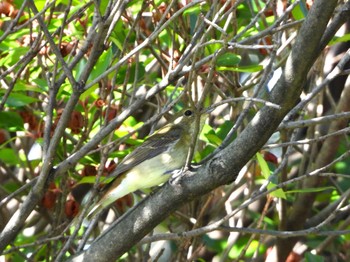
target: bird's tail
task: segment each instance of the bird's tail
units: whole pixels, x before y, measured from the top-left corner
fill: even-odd
[[[89,210],[87,215],[83,222],[84,226],[88,225],[95,216],[99,214],[106,208],[112,204],[112,203],[126,195],[134,191],[134,190],[130,188],[125,184],[118,181],[114,181],[107,191],[99,201]]]
[[[98,202],[95,206],[93,206],[91,210],[90,209],[87,215],[84,219],[82,224],[83,224],[84,227],[87,227],[95,216],[99,214],[105,208],[102,204]]]

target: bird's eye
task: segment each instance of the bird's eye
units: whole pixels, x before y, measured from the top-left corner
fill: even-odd
[[[190,116],[194,113],[190,110],[186,110],[184,113],[185,116]]]

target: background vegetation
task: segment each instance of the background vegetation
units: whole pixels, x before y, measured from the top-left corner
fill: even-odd
[[[130,261],[265,261],[326,261],[349,261],[350,212],[348,120],[350,116],[349,47],[348,19],[350,15],[350,1],[320,0],[316,1],[292,0],[163,1],[75,0],[1,0],[0,6],[0,252],[6,261],[63,261],[77,255],[87,261],[112,261],[121,257]],[[171,119],[171,115],[191,105],[216,107],[199,137],[193,161],[200,164],[186,171],[180,180],[156,189],[150,196],[142,191],[117,201],[111,210],[88,228],[78,228],[90,203],[80,205],[85,193],[93,187],[97,193],[101,179],[112,171],[119,161],[156,129]],[[77,224],[70,225],[74,217]]]

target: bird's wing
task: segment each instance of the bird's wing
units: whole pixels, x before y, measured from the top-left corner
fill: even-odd
[[[180,127],[176,127],[172,126],[172,127],[165,126],[157,132],[152,135],[141,145],[123,159],[123,160],[117,167],[107,178],[115,178],[119,176],[119,175],[143,162],[156,156],[166,151],[172,143],[176,143],[180,137],[182,131]],[[168,134],[164,135],[165,131]]]

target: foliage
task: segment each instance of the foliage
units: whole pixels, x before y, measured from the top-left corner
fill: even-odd
[[[143,191],[117,201],[92,232],[69,224],[79,220],[91,203],[81,203],[85,195],[91,188],[98,189],[119,162],[157,128],[167,122],[173,114],[190,105],[214,108],[199,138],[193,160],[198,163],[217,154],[243,132],[245,128],[262,107],[280,108],[269,101],[269,95],[292,48],[299,29],[314,1],[242,1],[140,1],[79,1],[73,0],[33,1],[5,0],[0,2],[0,200],[0,230],[4,230],[11,217],[16,220],[15,211],[25,206],[30,207],[19,219],[18,232],[2,254],[8,261],[41,260],[65,260],[88,246],[111,221],[125,212],[136,202],[147,196]],[[270,257],[281,239],[287,236],[302,237],[299,250],[285,249],[287,257],[312,261],[321,261],[330,254],[344,260],[349,259],[349,219],[349,159],[348,130],[349,108],[341,100],[347,100],[349,85],[344,82],[350,70],[343,68],[334,73],[334,67],[349,60],[338,62],[335,57],[348,58],[336,48],[347,44],[349,33],[344,32],[332,39],[328,52],[324,51],[310,71],[301,99],[263,148],[242,169],[234,183],[222,186],[210,193],[184,205],[154,229],[154,235],[163,234],[165,240],[172,233],[191,232],[226,218],[220,226],[185,238],[175,237],[163,242],[161,249],[155,245],[137,245],[123,256],[128,259],[147,258],[174,261],[208,261],[215,258],[225,261]],[[290,226],[288,220],[296,209],[293,204],[310,195],[304,218],[299,227]],[[333,138],[333,150],[327,150],[322,146]],[[151,234],[145,241],[153,242]],[[309,183],[315,175],[317,182]]]

